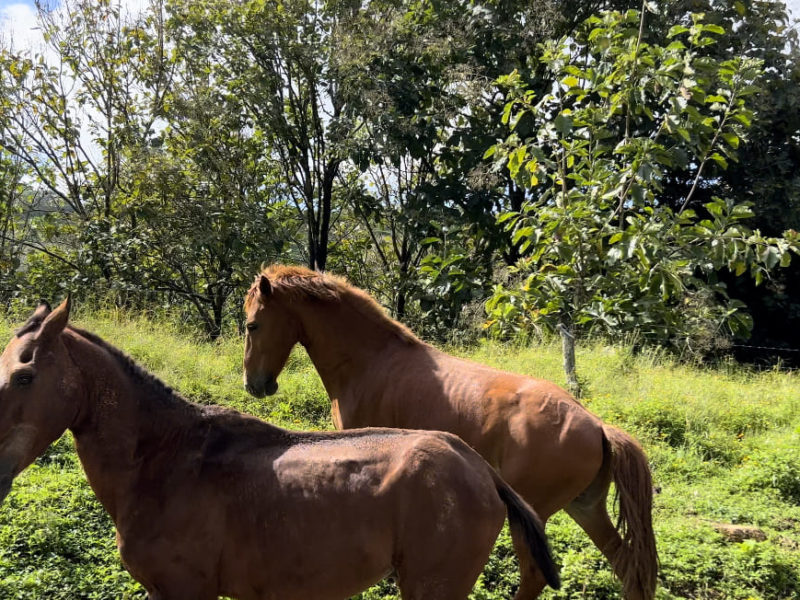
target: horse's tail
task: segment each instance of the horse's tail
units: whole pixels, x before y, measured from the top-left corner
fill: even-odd
[[[525,541],[535,562],[541,571],[548,585],[555,589],[560,588],[560,578],[548,544],[541,519],[531,506],[508,485],[494,470],[490,468],[500,499],[506,504],[509,525],[515,537]]]
[[[603,424],[603,431],[611,452],[611,475],[616,487],[615,501],[618,505],[618,515],[617,528],[622,538],[622,544],[618,551],[614,566],[623,583],[623,590],[625,598],[648,600],[654,598],[658,566],[658,557],[652,523],[652,507],[653,487],[650,469],[644,452],[636,440],[626,433],[614,427]]]

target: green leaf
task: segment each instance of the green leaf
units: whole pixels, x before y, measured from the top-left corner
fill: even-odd
[[[714,33],[720,35],[725,35],[725,30],[721,27],[717,25],[713,24],[706,24],[703,29],[707,32]]]
[[[763,260],[767,269],[771,270],[780,263],[780,256],[778,250],[773,246],[769,246],[764,254]]]
[[[562,136],[566,137],[572,130],[573,126],[573,122],[570,117],[560,113],[554,120],[554,125],[556,129]]]
[[[420,241],[420,245],[429,245],[437,243],[441,243],[441,239],[437,237],[426,237]]]
[[[518,244],[521,240],[529,238],[535,231],[534,227],[530,226],[526,226],[519,229],[514,233],[512,240],[514,244]]]
[[[720,135],[730,147],[736,149],[739,147],[740,141],[739,137],[732,133],[728,132],[724,132]]]
[[[688,32],[689,28],[682,25],[676,25],[671,27],[668,33],[668,38],[672,38],[680,34]]]
[[[513,218],[516,218],[520,215],[516,212],[504,212],[499,215],[496,222],[499,224],[501,224]]]
[[[579,83],[579,80],[575,77],[570,75],[570,76],[565,77],[562,81],[562,83],[566,86],[570,88],[577,87]]]
[[[726,170],[728,169],[728,164],[727,160],[719,153],[715,152],[709,157],[713,160],[721,167]]]
[[[508,125],[513,106],[513,102],[508,102],[505,106],[502,115],[501,120],[504,125]]]
[[[527,148],[524,146],[520,146],[509,154],[508,167],[509,172],[512,178],[516,178],[517,175],[521,167],[527,156]]]

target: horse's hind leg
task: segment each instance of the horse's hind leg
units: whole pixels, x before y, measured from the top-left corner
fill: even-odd
[[[565,510],[576,523],[581,527],[609,561],[619,578],[624,579],[618,569],[619,551],[622,544],[622,540],[608,513],[606,505],[610,482],[610,467],[608,461],[604,461],[602,468],[593,482],[586,490],[566,506]]]
[[[618,572],[617,562],[619,558],[618,553],[623,541],[611,520],[605,505],[605,496],[602,500],[589,505],[582,504],[579,498],[567,507],[566,511],[589,536],[592,541],[601,551],[615,569],[617,575],[621,580],[623,574]]]
[[[615,565],[619,548],[621,544],[621,539],[609,516],[605,506],[606,493],[603,493],[591,503],[584,503],[581,496],[565,507],[566,511],[589,536],[592,541],[608,559],[611,565]],[[513,539],[516,552],[520,562],[520,585],[514,600],[532,600],[538,597],[546,585],[544,578],[536,565],[531,561],[529,552],[523,540]],[[616,574],[621,577],[621,573]]]
[[[543,575],[535,563],[531,559],[530,551],[526,543],[523,539],[519,539],[512,533],[513,544],[519,561],[520,571],[520,584],[517,592],[514,597],[514,600],[532,600],[538,597],[546,585],[546,582]]]

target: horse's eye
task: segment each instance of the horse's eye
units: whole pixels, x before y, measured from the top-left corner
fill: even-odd
[[[248,331],[254,331],[258,328],[258,324],[254,322],[249,322],[251,323],[247,323],[246,327]]]
[[[14,376],[14,384],[21,387],[26,386],[31,384],[33,380],[33,375],[29,373],[22,373]]]

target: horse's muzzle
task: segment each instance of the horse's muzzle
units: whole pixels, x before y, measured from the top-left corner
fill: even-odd
[[[276,393],[278,389],[278,385],[276,379],[270,375],[263,377],[245,380],[245,387],[246,391],[257,398],[262,398],[266,396],[270,396]]]

